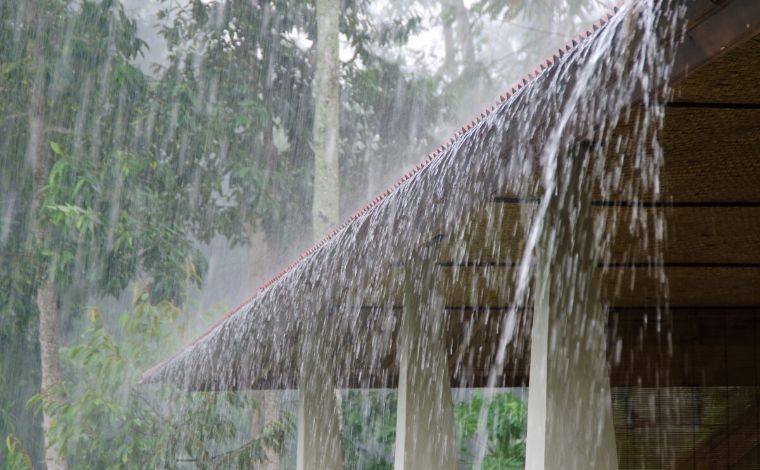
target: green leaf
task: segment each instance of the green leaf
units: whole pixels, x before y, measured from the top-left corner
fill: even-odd
[[[49,142],[51,149],[55,155],[62,156],[63,152],[61,147],[57,142],[51,141]]]

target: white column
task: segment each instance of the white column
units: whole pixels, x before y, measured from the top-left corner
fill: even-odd
[[[530,470],[559,469],[617,469],[618,463],[612,413],[609,375],[606,357],[606,313],[600,301],[600,272],[595,252],[590,187],[583,160],[589,158],[588,152],[579,151],[559,163],[557,189],[550,197],[543,233],[537,252],[535,299],[531,344],[526,467]]]
[[[322,328],[315,328],[319,320],[315,319],[306,327],[301,346],[301,368],[299,388],[299,407],[297,429],[297,470],[341,470],[343,466],[338,402],[335,387],[335,371],[334,352],[331,347],[333,330],[326,326],[328,322],[322,322]],[[325,320],[321,314],[321,319]]]
[[[403,308],[398,343],[399,371],[395,456],[395,470],[419,470],[424,469],[453,470],[457,468],[453,410],[444,331],[444,304],[442,296],[436,289],[434,274],[434,264],[428,260],[422,260],[406,269]]]

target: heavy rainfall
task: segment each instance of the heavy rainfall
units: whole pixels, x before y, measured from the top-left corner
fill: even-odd
[[[623,364],[633,370],[641,343],[656,342],[661,355],[674,355],[668,270],[669,208],[663,197],[663,170],[668,163],[663,137],[679,45],[684,43],[690,0],[381,0],[1,0],[0,22],[0,466],[9,470],[101,468],[426,469],[606,468],[683,468],[720,419],[708,404],[692,411],[694,400],[710,401],[711,393],[667,385],[674,373],[658,365],[655,381],[632,375],[623,387],[610,371]],[[613,305],[646,305],[638,332],[625,336],[611,314]],[[690,426],[688,449],[670,438],[662,414]],[[757,395],[756,389],[730,388],[736,408]],[[652,417],[649,428],[633,429],[638,413]]]

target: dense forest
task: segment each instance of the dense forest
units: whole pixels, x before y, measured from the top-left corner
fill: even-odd
[[[0,461],[4,468],[251,468],[290,468],[293,464],[293,412],[288,393],[184,393],[171,387],[139,386],[140,373],[183,345],[263,281],[443,141],[456,125],[463,123],[610,5],[599,1],[503,0],[340,0],[3,0],[0,4],[0,406]],[[353,469],[392,468],[395,397],[391,391],[346,391],[341,402],[346,463]],[[488,468],[521,467],[526,407],[519,391],[490,402]],[[480,395],[469,393],[457,400],[457,426],[464,460],[482,402]]]

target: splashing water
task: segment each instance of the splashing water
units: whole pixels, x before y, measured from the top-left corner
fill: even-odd
[[[505,367],[509,344],[520,331],[517,306],[528,304],[535,267],[534,262],[538,245],[543,233],[563,223],[550,208],[558,191],[558,179],[569,174],[564,159],[578,153],[573,147],[584,141],[593,147],[590,159],[583,164],[590,173],[591,187],[579,181],[583,191],[593,191],[602,200],[638,201],[659,199],[659,174],[664,162],[662,149],[656,133],[663,128],[664,113],[662,103],[668,95],[668,81],[674,58],[679,23],[684,11],[667,3],[652,1],[628,5],[592,40],[581,44],[581,51],[570,60],[561,63],[542,92],[566,98],[548,109],[547,114],[559,116],[554,122],[528,130],[527,135],[541,131],[544,143],[538,152],[541,169],[541,186],[531,193],[543,194],[531,221],[525,221],[526,240],[514,280],[515,302],[504,319],[494,364],[490,370],[486,390],[495,390],[498,375]],[[616,232],[616,214],[604,213],[594,221],[593,243],[597,252],[591,258],[601,260],[603,266],[611,266],[613,236]],[[639,180],[632,179],[622,186],[619,178],[611,178],[605,159],[619,149],[626,149],[616,164],[622,166],[631,165],[638,170]],[[649,223],[664,227],[661,213],[631,215],[628,230],[632,233],[649,233]],[[483,406],[478,425],[480,441],[475,467],[480,469],[487,450],[487,407]],[[661,261],[662,252],[659,246],[666,234],[658,230],[649,261],[662,281],[666,280]],[[638,129],[622,145],[613,132],[621,121]],[[563,273],[558,288],[572,291],[579,281],[575,272]],[[549,119],[530,116],[523,122],[544,123]],[[556,204],[572,208],[574,202],[560,199]],[[533,95],[536,104],[548,98]],[[640,103],[640,109],[631,109],[634,103]],[[579,238],[588,235],[576,232]],[[528,136],[523,142],[533,140]]]
[[[485,371],[473,370],[472,354],[457,355],[453,368],[460,384],[468,384],[468,378],[484,372],[486,403],[495,395],[512,360],[526,355],[531,323],[529,307],[539,293],[533,284],[540,241],[561,222],[552,204],[571,212],[570,225],[580,225],[574,199],[564,200],[561,180],[568,173],[567,158],[585,147],[580,191],[611,209],[595,213],[592,234],[579,234],[578,245],[589,242],[605,276],[613,276],[615,263],[646,260],[651,276],[661,281],[660,306],[666,309],[667,287],[660,246],[666,235],[662,213],[640,210],[637,203],[660,199],[659,174],[663,165],[663,152],[657,136],[662,126],[669,79],[684,10],[670,1],[649,0],[627,5],[604,26],[561,57],[444,148],[429,157],[426,166],[404,180],[272,282],[200,340],[150,374],[149,382],[171,382],[191,390],[297,387],[304,361],[298,344],[309,344],[316,364],[334,363],[338,388],[393,388],[398,371],[394,362],[405,284],[420,296],[428,294],[446,315],[425,315],[423,329],[442,330],[459,309],[506,311],[499,323],[490,325],[498,335]],[[478,422],[475,468],[482,464],[487,450],[487,406],[482,406]],[[572,296],[578,284],[591,282],[570,266],[557,283],[561,297]],[[622,254],[614,252],[615,236],[621,229],[642,242]],[[619,279],[616,290],[605,294],[606,303],[636,281]],[[475,240],[472,235],[485,220],[485,240]],[[464,327],[471,330],[482,328],[476,315]],[[473,265],[487,266],[474,275]],[[624,215],[615,202],[627,204]],[[508,300],[508,306],[491,302]],[[505,232],[513,243],[504,243]],[[420,348],[428,346],[422,338]]]

